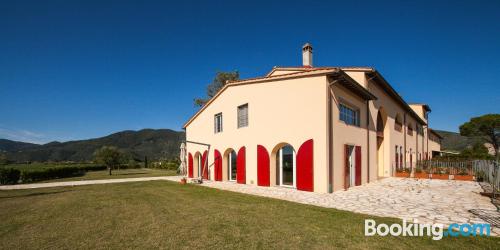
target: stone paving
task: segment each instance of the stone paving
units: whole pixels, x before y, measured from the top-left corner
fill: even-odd
[[[220,182],[206,181],[201,185],[214,188],[296,202],[324,207],[333,208],[377,216],[392,217],[410,220],[418,219],[418,223],[441,223],[446,227],[453,223],[490,223],[492,228],[492,235],[500,235],[500,228],[491,223],[490,219],[500,220],[500,213],[488,198],[478,194],[483,191],[477,182],[462,181],[401,178],[386,178],[365,185],[351,188],[346,191],[337,191],[331,194],[324,194],[300,191],[282,187],[261,187],[253,185],[243,185],[232,182]],[[481,218],[477,214],[488,215]],[[473,214],[470,210],[475,211]]]

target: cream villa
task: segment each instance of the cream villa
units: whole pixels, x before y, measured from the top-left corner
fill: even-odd
[[[378,71],[370,67],[312,67],[312,46],[306,43],[303,47],[303,67],[274,67],[266,76],[229,82],[185,124],[188,177],[194,178],[201,177],[216,181],[233,181],[243,184],[265,186],[283,186],[300,190],[326,193],[368,183],[382,177],[392,176],[398,168],[413,168],[417,161],[431,158],[434,152],[440,151],[440,137],[429,128],[428,114],[431,110],[427,104],[408,104],[384,78]]]

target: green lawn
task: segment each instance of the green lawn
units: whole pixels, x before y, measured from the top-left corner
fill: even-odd
[[[236,249],[243,248],[316,249],[344,248],[365,249],[369,248],[400,249],[412,248],[457,249],[473,248],[480,249],[498,249],[500,242],[499,238],[446,238],[440,241],[434,241],[429,238],[413,237],[364,237],[364,218],[374,218],[379,222],[393,223],[399,220],[386,218],[380,218],[348,212],[229,192],[192,185],[181,185],[177,183],[165,181],[141,182],[27,190],[0,191],[0,249],[38,249],[42,248],[55,249],[79,249],[109,248],[113,249],[134,248],[149,249],[156,248],[225,248]]]
[[[129,178],[144,177],[167,176],[175,175],[177,171],[170,170],[154,169],[142,168],[137,169],[131,169],[113,170],[110,177],[108,170],[96,171],[88,171],[82,176],[54,179],[43,181],[44,182],[51,182],[68,181],[89,180],[112,179]]]

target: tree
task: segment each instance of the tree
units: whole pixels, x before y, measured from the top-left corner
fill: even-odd
[[[495,150],[495,154],[497,157],[499,152],[500,126],[500,114],[489,114],[478,117],[470,118],[470,121],[465,123],[460,126],[460,134],[463,136],[480,136],[485,138],[487,142],[491,143]]]
[[[95,161],[106,166],[107,167],[109,171],[109,175],[112,175],[112,169],[115,168],[121,164],[125,158],[123,153],[115,147],[109,146],[104,146],[96,151],[94,154]]]
[[[8,160],[6,155],[4,153],[0,153],[0,165],[6,165],[8,164]]]
[[[467,148],[461,152],[462,153],[458,156],[464,157],[470,159],[489,159],[494,158],[488,153],[488,149],[484,146],[484,144],[480,142],[476,142],[472,147]]]
[[[239,72],[237,71],[234,71],[230,72],[217,72],[215,77],[212,82],[207,86],[207,90],[206,91],[207,97],[194,99],[194,102],[195,106],[199,106],[200,107],[206,104],[210,99],[216,95],[218,91],[224,87],[228,81],[232,81],[240,79],[239,78]]]

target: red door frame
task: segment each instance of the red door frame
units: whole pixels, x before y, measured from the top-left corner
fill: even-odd
[[[208,166],[207,151],[204,151],[204,152],[202,156],[202,166],[201,170],[203,175],[203,179],[208,179]]]
[[[216,149],[214,151],[214,180],[217,181],[222,181],[222,157],[220,152]]]
[[[357,186],[361,185],[361,174],[362,170],[361,153],[361,146],[356,146],[355,149],[355,186]]]
[[[314,145],[313,138],[304,142],[299,148],[296,158],[297,163],[296,164],[296,182],[297,180],[296,186],[298,190],[307,191],[313,191],[314,189]]]
[[[264,146],[260,145],[257,145],[257,182],[258,186],[270,186],[270,159],[269,154],[267,150]]]
[[[246,165],[245,167],[246,161],[246,149],[244,146],[240,148],[237,154],[237,183],[242,184],[246,184]]]
[[[189,153],[188,156],[188,176],[189,178],[193,178],[193,157],[191,153]]]

